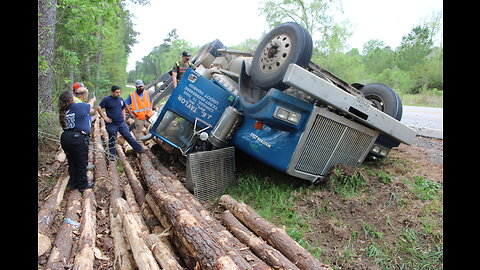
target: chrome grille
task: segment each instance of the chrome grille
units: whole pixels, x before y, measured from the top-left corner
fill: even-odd
[[[194,191],[194,196],[200,201],[208,201],[219,196],[223,195],[226,189],[235,179],[235,161],[234,146],[210,151],[192,153],[187,155],[186,178],[186,182],[187,188]]]
[[[340,121],[336,121],[318,114],[307,136],[303,145],[300,149],[300,154],[294,168],[295,170],[315,175],[324,175],[328,173],[332,165],[339,164],[343,164],[351,166],[359,166],[363,161],[370,148],[377,136],[373,131],[368,134],[352,127],[355,123],[345,119]],[[351,122],[347,127],[346,121]]]

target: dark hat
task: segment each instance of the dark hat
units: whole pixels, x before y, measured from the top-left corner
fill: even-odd
[[[142,80],[136,80],[135,85],[137,87],[144,86],[144,84]]]
[[[191,55],[189,51],[183,51],[182,54],[182,56],[189,57],[191,57]]]

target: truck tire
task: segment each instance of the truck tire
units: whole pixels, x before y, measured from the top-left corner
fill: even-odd
[[[398,95],[389,87],[383,84],[377,83],[369,84],[359,89],[364,95],[366,99],[371,101],[374,107],[394,118],[400,122],[403,112],[403,108],[402,103]]]
[[[260,88],[267,90],[274,88],[281,90],[287,89],[288,85],[284,84],[282,80],[285,74],[289,64],[294,63],[302,67],[306,67],[309,63],[312,55],[313,45],[312,39],[309,33],[301,26],[293,22],[287,22],[279,25],[270,31],[259,44],[252,59],[251,71],[250,73],[254,84]]]

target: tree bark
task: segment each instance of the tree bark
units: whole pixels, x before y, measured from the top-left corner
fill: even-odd
[[[129,243],[137,266],[140,270],[153,269],[153,270],[160,269],[152,253],[146,244],[144,238],[146,237],[145,232],[143,232],[140,225],[134,215],[130,210],[126,201],[120,197],[115,200],[115,206],[118,212],[122,218],[123,229],[124,233],[127,237]]]
[[[168,236],[170,240],[176,248],[176,251],[180,256],[184,263],[188,269],[193,269],[197,263],[193,257],[175,234],[171,232],[172,230],[170,229]],[[161,211],[160,208],[151,194],[147,194],[146,197],[147,202],[152,210],[154,214],[160,222],[164,228],[171,228],[171,224],[169,222],[165,216]]]
[[[224,195],[219,199],[219,203],[228,210],[245,225],[259,236],[267,241],[272,246],[278,250],[295,264],[299,268],[302,270],[308,270],[331,269],[320,263],[315,257],[302,247],[287,234],[284,229],[281,229],[269,222],[259,215],[250,207],[244,203],[239,203],[229,195]]]
[[[51,194],[43,205],[38,214],[38,256],[43,255],[46,251],[50,249],[51,245],[51,241],[47,235],[48,234],[47,230],[50,228],[57,213],[57,209],[63,199],[64,194],[67,183],[68,183],[69,177],[67,173],[64,173],[58,180]]]
[[[38,214],[38,233],[46,233],[47,229],[52,225],[54,218],[57,212],[57,209],[63,199],[64,194],[66,187],[68,183],[69,177],[68,173],[64,173],[58,180],[50,195],[46,201],[42,206]]]
[[[162,241],[158,235],[154,234],[149,234],[145,240],[148,246],[151,250],[162,269],[169,270],[181,270],[184,268],[176,261],[174,254],[171,253],[169,247],[164,245]]]
[[[56,12],[57,0],[38,0],[38,55],[39,61],[38,84],[38,95],[40,103],[38,109],[52,110],[51,106],[52,100],[52,91],[54,88],[54,70],[53,72],[55,42],[56,22]]]
[[[84,200],[82,213],[81,226],[82,230],[79,241],[79,248],[76,254],[74,262],[73,270],[93,270],[94,254],[93,250],[95,246],[96,230],[96,207],[95,194],[92,189],[88,189],[83,192],[83,196]]]
[[[172,224],[174,233],[176,234],[188,251],[200,265],[201,269],[246,269],[237,265],[232,258],[228,255],[228,251],[218,242],[212,234],[212,229],[202,217],[189,210],[185,204],[176,197],[170,194],[176,189],[167,181],[163,180],[159,172],[154,169],[146,153],[140,153],[139,157],[146,182],[150,189],[150,193],[158,204],[170,224]]]
[[[266,243],[265,241],[258,237],[247,228],[230,213],[230,211],[226,210],[221,217],[222,222],[233,234],[238,239],[244,244],[248,246],[252,251],[269,265],[275,269],[286,270],[298,270],[300,269],[281,253]]]
[[[73,242],[72,233],[76,228],[75,226],[64,221],[61,226],[57,232],[56,238],[47,264],[45,269],[51,269],[64,270],[65,265],[68,263],[71,254],[72,244]],[[65,214],[65,218],[76,222],[80,221],[77,212],[81,210],[81,204],[80,200],[81,196],[77,190],[72,190],[68,196],[67,209]]]
[[[114,242],[114,250],[115,256],[114,265],[114,269],[127,270],[131,270],[135,269],[134,260],[130,251],[130,246],[126,240],[123,233],[122,228],[122,222],[121,217],[118,213],[115,217],[111,207],[110,215],[110,219],[111,225],[110,223],[111,232]]]

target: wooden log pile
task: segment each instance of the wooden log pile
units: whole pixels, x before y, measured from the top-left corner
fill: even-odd
[[[215,218],[151,152],[126,156],[120,140],[117,149],[118,160],[109,160],[105,158],[106,140],[103,119],[94,120],[91,148],[89,155],[91,164],[95,164],[95,169],[89,172],[89,178],[95,182],[95,187],[81,193],[75,190],[64,189],[69,176],[60,177],[57,184],[39,212],[39,269],[174,269],[263,269],[331,269],[321,263],[286,234],[284,230],[275,226],[262,218],[249,207],[227,195],[222,196],[219,202],[226,210],[219,219]],[[60,204],[63,197],[67,198],[66,203]]]

